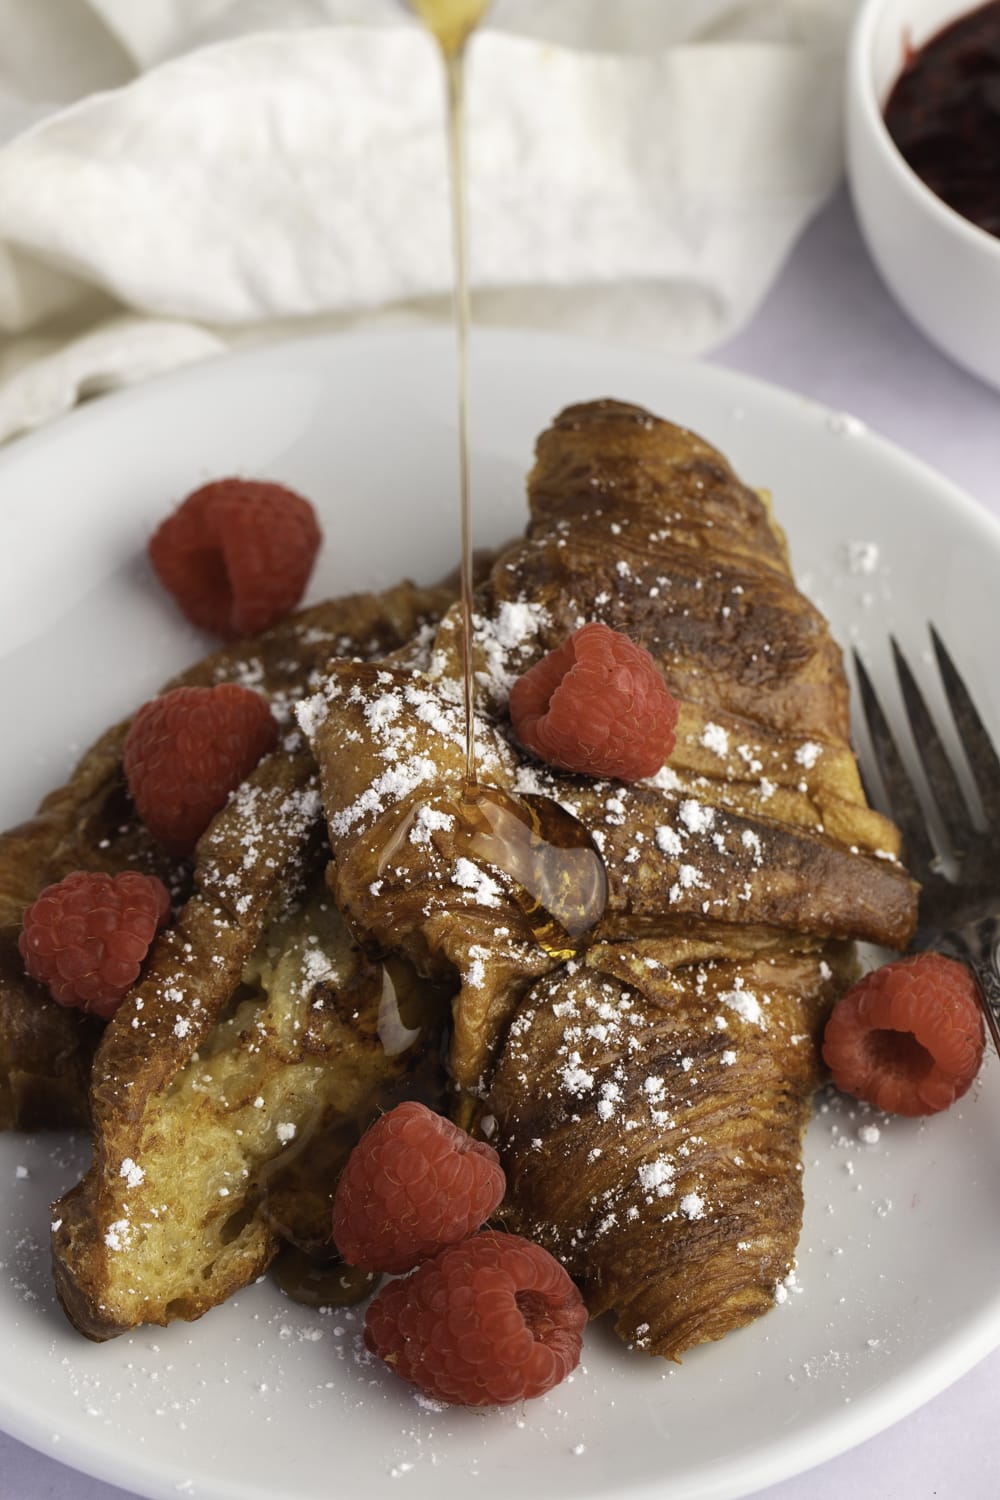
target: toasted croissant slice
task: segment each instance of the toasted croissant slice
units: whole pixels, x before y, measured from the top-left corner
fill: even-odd
[[[328,1256],[332,1195],[341,1163],[384,1099],[425,1054],[440,1055],[441,1006],[434,991],[369,961],[348,933],[325,888],[314,771],[307,753],[262,763],[199,843],[193,892],[176,921],[158,940],[149,970],[118,1011],[97,1052],[92,1077],[94,1160],[82,1182],[54,1205],[53,1262],[57,1292],[70,1319],[88,1336],[100,1341],[138,1324],[196,1318],[264,1271],[286,1239],[310,1253]],[[323,1177],[311,1182],[302,1155],[323,1164]]]
[[[23,913],[44,886],[79,868],[113,873],[136,868],[163,878],[179,905],[191,890],[191,863],[172,859],[156,844],[134,814],[121,771],[121,753],[129,721],[110,728],[84,755],[67,784],[48,794],[32,820],[0,836],[0,1129],[85,1125],[89,1119],[88,1081],[94,1052],[103,1031],[99,1023],[58,1005],[26,974],[16,945]],[[279,722],[290,727],[293,702],[309,691],[330,655],[343,654],[376,657],[399,647],[440,615],[455,595],[451,586],[421,589],[405,583],[379,594],[357,594],[305,609],[265,633],[216,651],[168,683],[167,688],[237,681],[266,693]]]
[[[621,1333],[669,1356],[757,1315],[789,1269],[800,1222],[801,1133],[820,1072],[816,1039],[824,1012],[845,975],[851,939],[904,946],[915,922],[915,890],[898,861],[898,832],[866,805],[848,738],[848,693],[839,652],[820,613],[794,588],[783,537],[765,498],[741,483],[719,453],[693,434],[619,402],[570,407],[541,438],[529,484],[529,535],[500,556],[473,603],[479,779],[483,786],[569,812],[603,854],[608,896],[602,918],[570,941],[538,940],[539,918],[499,847],[471,834],[463,792],[464,744],[458,611],[445,615],[427,662],[339,663],[299,714],[317,756],[332,849],[331,888],[355,930],[429,974],[458,973],[450,1063],[458,1086],[493,1113],[510,1178],[510,1221],[541,1235],[582,1280],[593,1312],[618,1305]],[[638,785],[590,780],[540,767],[515,743],[505,708],[511,682],[541,656],[588,620],[600,619],[648,648],[680,705],[677,746],[667,768]],[[587,908],[588,872],[557,890],[563,913]],[[623,1109],[615,1152],[604,1155],[610,1105]],[[634,1028],[608,1029],[620,1009],[634,1018]],[[669,1223],[667,1259],[657,1262],[664,1220]]]
[[[57,1290],[70,1319],[89,1337],[101,1340],[141,1323],[196,1317],[259,1274],[286,1240],[312,1256],[330,1257],[330,1209],[339,1166],[381,1102],[420,1066],[422,1089],[440,1088],[441,996],[400,963],[388,968],[365,957],[332,904],[324,882],[323,828],[313,759],[293,728],[281,748],[265,758],[209,826],[183,876],[187,893],[173,924],[157,938],[146,972],[104,1031],[89,1077],[94,1160],[83,1181],[54,1206],[53,1255]],[[249,665],[246,650],[201,664],[197,674],[212,682],[234,661],[271,695],[282,718],[315,671],[314,651],[379,648],[406,638],[438,610],[448,591],[401,587],[382,597],[367,596],[322,607],[267,638],[275,666],[270,675]]]
[[[497,1144],[508,1176],[506,1223],[557,1254],[583,1289],[592,1316],[617,1308],[616,1331],[626,1342],[667,1358],[743,1325],[769,1309],[792,1271],[802,1216],[801,1139],[820,1078],[818,1042],[825,1016],[851,969],[848,952],[759,935],[759,946],[735,959],[727,942],[602,944],[534,986],[512,1021],[491,1085],[489,1106],[501,1124]]]
[[[541,439],[529,489],[533,521],[527,538],[501,554],[475,598],[478,776],[484,785],[556,801],[587,828],[603,853],[608,883],[607,909],[592,938],[623,941],[710,926],[769,929],[900,946],[907,941],[914,915],[914,888],[898,862],[898,832],[865,802],[848,737],[847,690],[838,651],[821,616],[796,589],[767,503],[737,480],[722,457],[696,437],[631,406],[602,402],[569,409]],[[322,689],[304,704],[300,717],[317,755],[334,859],[330,877],[337,902],[356,928],[386,949],[403,950],[425,973],[455,968],[465,981],[456,1006],[452,1067],[461,1086],[475,1089],[525,987],[560,961],[537,944],[512,882],[485,859],[478,879],[456,809],[465,765],[458,610],[443,618],[426,664],[335,662]],[[598,617],[649,649],[681,705],[676,751],[657,778],[630,786],[568,775],[533,762],[514,741],[505,709],[511,681],[583,622]]]

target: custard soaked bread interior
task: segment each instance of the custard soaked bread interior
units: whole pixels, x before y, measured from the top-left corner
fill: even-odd
[[[382,1104],[420,1062],[438,1057],[446,1009],[434,987],[368,960],[347,931],[324,885],[314,767],[302,752],[276,767],[265,761],[200,840],[193,893],[155,950],[150,969],[119,1010],[96,1054],[92,1082],[94,1162],[84,1181],[54,1206],[53,1251],[57,1292],[72,1321],[91,1338],[103,1339],[139,1324],[195,1318],[262,1273],[285,1242],[321,1263],[335,1256],[329,1233],[333,1190],[343,1160]],[[261,851],[249,875],[244,858],[250,846]]]
[[[299,711],[319,764],[333,859],[330,887],[353,928],[431,977],[458,973],[450,1060],[463,1118],[488,1117],[510,1181],[504,1213],[511,1226],[543,1241],[581,1280],[593,1313],[617,1307],[619,1333],[654,1353],[671,1355],[747,1321],[770,1306],[791,1269],[801,1220],[801,1137],[819,1075],[818,1037],[827,1009],[849,975],[853,939],[904,946],[915,922],[915,890],[899,863],[897,830],[866,805],[848,739],[848,692],[839,652],[820,613],[795,589],[783,538],[765,498],[739,482],[723,456],[699,438],[636,407],[604,400],[567,409],[540,439],[529,486],[531,521],[526,538],[501,554],[476,596],[477,754],[481,782],[521,797],[541,795],[561,803],[588,831],[603,855],[609,889],[604,916],[570,957],[536,941],[515,883],[493,864],[472,860],[454,804],[464,759],[459,622],[454,608],[442,618],[428,662],[333,663],[326,683]],[[558,773],[530,759],[512,738],[506,705],[512,681],[585,622],[598,619],[650,651],[680,705],[676,751],[658,776],[630,785]]]

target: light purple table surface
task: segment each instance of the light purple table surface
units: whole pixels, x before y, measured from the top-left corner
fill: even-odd
[[[745,330],[711,357],[714,363],[747,372],[847,412],[937,469],[1000,518],[1000,394],[955,367],[907,322],[882,285],[863,246],[845,191],[825,208],[802,237],[766,301]],[[937,1398],[875,1438],[820,1467],[760,1492],[760,1500],[994,1500],[1000,1493],[1000,1349]],[[0,1433],[0,1500],[129,1500],[124,1491],[73,1471]]]

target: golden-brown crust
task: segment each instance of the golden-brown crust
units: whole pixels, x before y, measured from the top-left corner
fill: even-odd
[[[136,868],[163,878],[179,905],[190,892],[191,864],[170,858],[153,840],[134,814],[121,770],[121,754],[129,720],[107,730],[83,756],[66,784],[47,794],[32,820],[0,835],[0,1129],[51,1128],[87,1123],[89,1113],[86,1085],[100,1027],[62,1009],[24,974],[15,946],[24,910],[45,886],[78,869],[114,872]],[[236,642],[210,654],[164,685],[168,688],[238,681],[267,693],[280,720],[289,726],[292,706],[333,654],[380,655],[409,639],[424,623],[437,617],[454,596],[450,586],[420,589],[404,583],[381,594],[358,594],[306,608],[260,636]]]
[[[838,983],[821,950],[791,950],[775,937],[743,961],[709,956],[673,966],[663,944],[597,947],[573,973],[564,969],[537,984],[518,1009],[492,1083],[489,1105],[501,1123],[498,1144],[508,1176],[507,1222],[514,1231],[537,1239],[560,1258],[583,1289],[592,1316],[616,1308],[618,1335],[650,1353],[673,1358],[696,1343],[719,1337],[766,1311],[792,1267],[802,1213],[800,1142],[819,1074],[816,1040]]]
[[[617,1306],[621,1336],[670,1357],[767,1309],[791,1267],[801,1216],[801,1134],[820,1073],[817,1038],[824,1013],[849,971],[844,946],[856,938],[903,947],[913,930],[916,890],[899,863],[897,830],[866,805],[848,736],[848,690],[839,651],[821,614],[797,591],[768,498],[742,484],[723,457],[696,435],[620,402],[600,401],[567,409],[540,438],[529,483],[530,531],[499,557],[474,603],[480,778],[487,785],[553,799],[574,814],[602,850],[608,878],[607,908],[578,961],[535,943],[512,881],[484,861],[488,885],[459,863],[470,852],[454,809],[464,769],[459,621],[454,610],[443,619],[427,664],[338,665],[308,711],[334,853],[333,890],[358,929],[429,970],[449,962],[460,975],[451,1057],[456,1082],[496,1118],[509,1187],[506,1210],[511,1226],[541,1237],[582,1282],[593,1313]],[[677,745],[667,769],[643,784],[599,782],[540,767],[515,744],[506,709],[510,682],[585,622],[597,618],[648,648],[680,706]],[[407,774],[385,776],[387,761]]]
[[[865,802],[848,735],[847,689],[840,654],[822,617],[795,587],[768,503],[738,480],[723,458],[696,436],[633,407],[600,401],[569,409],[541,436],[529,486],[532,520],[528,536],[501,553],[475,598],[481,780],[514,792],[537,791],[567,806],[600,843],[609,874],[608,904],[597,936],[622,941],[708,921],[903,946],[913,928],[915,889],[898,862],[898,832]],[[441,622],[429,666],[337,664],[313,706],[314,736],[334,857],[332,889],[356,926],[385,948],[398,947],[427,970],[447,959],[462,976],[486,966],[477,986],[465,985],[457,1007],[452,1066],[462,1088],[476,1088],[524,983],[554,964],[537,948],[514,900],[502,903],[504,942],[483,940],[484,914],[475,893],[451,878],[462,849],[444,829],[386,861],[394,830],[443,788],[460,786],[464,769],[459,619],[454,608]],[[664,775],[634,787],[570,776],[531,762],[513,741],[505,707],[508,683],[585,621],[596,617],[647,646],[680,704],[677,745]],[[402,774],[385,775],[387,759]]]
[[[93,1055],[101,1035],[101,1024],[53,1003],[44,989],[26,977],[17,942],[21,923],[0,930],[0,1054],[5,1060],[0,1070],[0,1128],[35,1130],[86,1126],[89,1120],[88,1085]]]
[[[312,1254],[333,1252],[329,1232],[333,1188],[342,1162],[387,1093],[414,1067],[441,1028],[440,1001],[426,990],[406,1013],[414,1034],[409,1045],[387,1050],[379,1036],[385,977],[357,948],[329,900],[314,845],[306,891],[287,911],[275,910],[272,898],[234,914],[223,911],[200,876],[170,940],[160,943],[151,968],[106,1033],[96,1059],[93,1085],[94,1159],[84,1179],[53,1206],[52,1252],[56,1291],[71,1321],[90,1338],[102,1341],[137,1325],[196,1318],[263,1272],[285,1239]],[[273,896],[287,900],[303,876],[301,850],[271,848]],[[230,822],[227,833],[245,849],[245,833]],[[314,1181],[317,1161],[328,1175]]]
[[[335,1171],[383,1095],[413,1068],[441,1024],[439,996],[425,986],[411,986],[408,1015],[415,1032],[390,1048],[380,1039],[386,996],[384,971],[362,953],[328,898],[315,762],[293,732],[236,791],[197,844],[187,900],[155,943],[145,972],[102,1035],[89,1079],[94,1158],[86,1177],[54,1206],[53,1263],[57,1293],[72,1322],[92,1340],[107,1339],[137,1324],[195,1318],[261,1273],[286,1237],[313,1253],[327,1241]],[[441,605],[442,593],[404,587],[322,607],[275,641],[272,671],[253,670],[255,684],[290,702],[307,686],[314,667],[306,649],[381,649],[408,637]],[[305,1192],[295,1166],[322,1159],[331,1175],[319,1191]],[[202,680],[216,680],[216,659],[196,669]]]

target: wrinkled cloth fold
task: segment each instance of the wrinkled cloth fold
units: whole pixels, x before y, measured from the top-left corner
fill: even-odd
[[[41,424],[84,397],[231,346],[296,332],[447,317],[451,267],[442,72],[431,40],[395,0],[47,0],[0,0],[6,61],[0,60],[0,439]],[[702,353],[736,330],[757,307],[795,238],[840,176],[840,55],[854,0],[618,0],[499,0],[470,46],[468,69],[469,224],[474,320],[482,323],[550,328],[629,340],[681,353]]]

